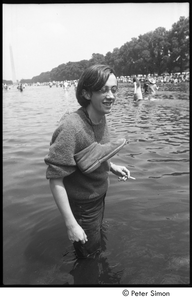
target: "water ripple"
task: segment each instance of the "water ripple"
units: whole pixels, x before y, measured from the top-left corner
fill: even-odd
[[[104,243],[105,247],[99,258],[93,261],[77,262],[67,236],[65,226],[53,199],[49,188],[49,184],[45,177],[46,167],[43,160],[48,150],[52,134],[63,114],[77,109],[79,105],[76,100],[73,87],[66,91],[61,88],[43,86],[35,87],[27,87],[23,93],[13,89],[3,94],[3,180],[4,276],[4,284],[49,284],[70,285],[87,283],[94,284],[150,284],[187,284],[189,280],[188,268],[189,264],[189,162],[189,98],[187,93],[178,92],[160,91],[154,101],[143,100],[138,103],[133,103],[133,86],[120,85],[117,100],[110,114],[107,118],[112,140],[125,136],[129,143],[113,158],[113,162],[122,165],[126,165],[136,180],[129,180],[125,182],[118,181],[117,177],[110,173],[110,184],[106,199],[106,206],[104,228],[106,239]]]

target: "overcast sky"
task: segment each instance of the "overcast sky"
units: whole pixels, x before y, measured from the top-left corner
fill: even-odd
[[[12,64],[14,67],[17,80],[28,79],[38,75],[43,72],[47,72],[63,63],[79,61],[84,59],[89,60],[93,53],[99,53],[105,55],[108,51],[112,52],[115,47],[119,48],[124,44],[133,38],[154,30],[159,27],[163,27],[167,30],[171,29],[173,24],[178,21],[181,16],[189,17],[189,2],[181,2],[179,3],[139,3],[75,4],[3,4],[3,79],[9,80],[13,79]],[[11,62],[10,47],[12,50],[13,58],[13,65]]]

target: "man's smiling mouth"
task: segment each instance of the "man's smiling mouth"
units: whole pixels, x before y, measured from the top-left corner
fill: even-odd
[[[103,104],[107,106],[111,106],[113,103],[113,101],[104,101]]]

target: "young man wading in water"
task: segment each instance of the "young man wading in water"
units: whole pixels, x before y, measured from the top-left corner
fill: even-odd
[[[79,80],[76,92],[76,97],[81,107],[76,111],[68,115],[62,117],[62,121],[53,134],[48,154],[45,158],[45,162],[48,166],[46,174],[47,179],[50,179],[50,187],[54,198],[64,220],[67,230],[68,238],[72,241],[78,257],[83,258],[89,257],[100,251],[101,243],[101,228],[104,212],[104,203],[106,194],[108,187],[108,172],[110,171],[124,180],[130,178],[130,171],[124,166],[120,166],[110,162],[108,159],[117,153],[126,143],[126,139],[119,139],[115,142],[110,142],[108,129],[105,115],[110,113],[116,98],[117,88],[117,79],[113,69],[105,65],[94,65],[85,70]]]

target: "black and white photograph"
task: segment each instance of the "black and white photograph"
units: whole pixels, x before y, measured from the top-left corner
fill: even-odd
[[[190,252],[189,139],[189,103],[190,59],[189,2],[147,2],[143,3],[43,3],[14,4],[3,3],[2,22],[3,43],[2,102],[3,186],[2,221],[3,227],[2,280],[0,294],[5,291],[14,297],[14,287],[49,288],[46,296],[54,297],[54,291],[59,289],[63,296],[71,296],[71,289],[84,299],[90,299],[91,295],[100,291],[104,298],[119,299],[132,297],[149,299],[155,297],[174,299],[183,288],[190,293]],[[29,291],[24,297],[21,291],[20,300],[32,296]],[[108,286],[111,295],[102,294]],[[88,294],[87,287],[95,288]]]

